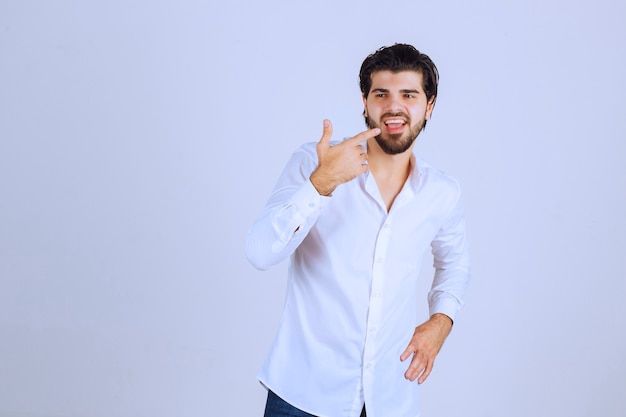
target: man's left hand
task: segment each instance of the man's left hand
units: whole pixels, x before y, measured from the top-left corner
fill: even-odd
[[[430,319],[416,328],[413,337],[405,350],[399,360],[404,361],[413,355],[410,365],[404,375],[404,377],[412,382],[417,379],[418,384],[422,384],[428,377],[433,369],[434,361],[450,331],[452,327],[452,321],[448,316],[438,313],[433,315]]]

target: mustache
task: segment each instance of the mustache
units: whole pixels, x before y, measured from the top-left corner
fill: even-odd
[[[403,112],[387,112],[383,114],[382,114],[380,118],[381,120],[386,118],[393,117],[401,117],[408,121],[410,121],[410,116],[407,114]]]

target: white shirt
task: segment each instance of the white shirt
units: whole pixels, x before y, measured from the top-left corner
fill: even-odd
[[[331,197],[320,196],[308,178],[317,166],[315,143],[308,143],[295,151],[282,174],[266,206],[249,231],[246,248],[249,261],[258,269],[268,269],[289,257],[288,280],[283,315],[276,337],[259,375],[260,382],[293,406],[320,417],[358,417],[365,402],[368,417],[415,417],[419,416],[418,384],[404,379],[410,360],[401,363],[399,358],[411,339],[418,322],[417,280],[424,252],[430,247],[434,256],[435,276],[428,297],[430,314],[442,313],[454,319],[462,305],[464,293],[469,281],[469,261],[459,186],[456,180],[412,156],[410,176],[388,212],[372,175],[368,172],[336,188]]]

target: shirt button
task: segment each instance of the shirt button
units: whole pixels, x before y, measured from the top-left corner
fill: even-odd
[[[313,208],[314,206],[315,208],[315,203],[311,203],[313,202],[309,203],[309,207]]]

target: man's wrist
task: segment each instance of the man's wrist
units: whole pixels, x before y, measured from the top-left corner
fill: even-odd
[[[321,175],[320,175],[316,169],[311,175],[309,179],[311,183],[320,195],[325,196],[330,196],[336,187],[332,182],[326,179]]]
[[[447,315],[443,313],[434,313],[429,319],[440,324],[449,324],[450,329],[453,325],[453,320]]]

